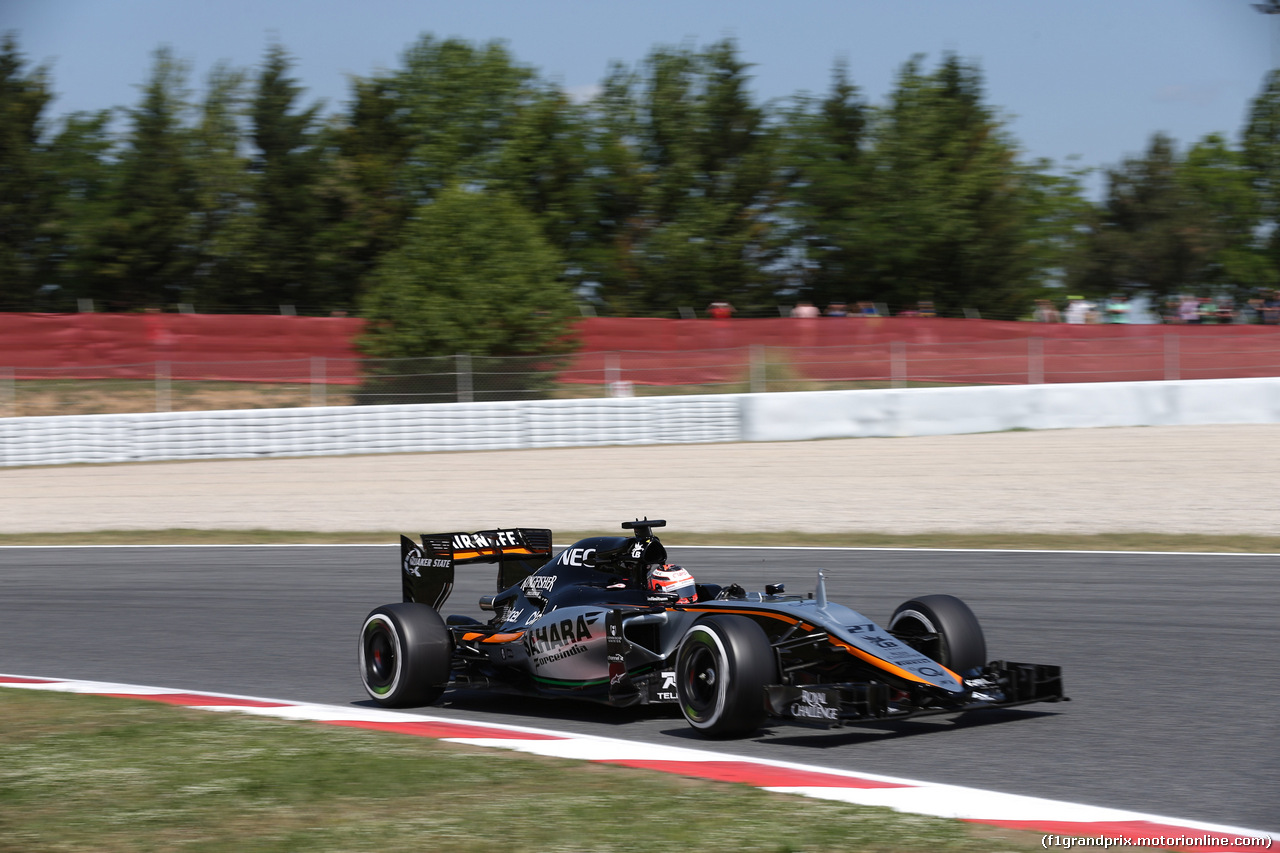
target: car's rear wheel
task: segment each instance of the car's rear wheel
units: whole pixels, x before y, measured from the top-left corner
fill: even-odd
[[[438,699],[447,685],[451,668],[452,642],[450,631],[438,613],[427,605],[412,603],[396,603],[376,608],[367,617],[362,628],[359,647],[359,661],[362,681],[367,692],[377,703],[389,707],[406,707],[428,705]]]
[[[969,607],[960,599],[950,595],[936,594],[916,597],[903,603],[894,612],[887,628],[896,637],[954,671],[962,675],[972,670],[979,669],[987,662],[985,638],[979,622]]]
[[[764,686],[778,681],[776,658],[766,633],[755,621],[740,615],[717,615],[701,619],[688,629],[681,641],[677,655],[677,686],[681,709],[688,723],[702,734],[711,737],[744,736],[757,730],[767,718]]]

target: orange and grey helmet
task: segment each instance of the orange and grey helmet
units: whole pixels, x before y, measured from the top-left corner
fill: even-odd
[[[675,595],[675,603],[682,604],[693,603],[697,601],[696,585],[693,576],[681,566],[670,564],[654,564],[649,567],[647,574],[647,586],[650,592]]]

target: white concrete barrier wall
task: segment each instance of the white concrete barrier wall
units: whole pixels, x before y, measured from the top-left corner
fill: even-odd
[[[512,449],[546,447],[740,441],[739,400],[731,395],[700,396],[249,410],[38,417],[0,419],[0,466],[194,459]]]
[[[1218,380],[962,387],[743,395],[743,440],[768,441],[848,437],[882,437],[993,432],[1017,429],[1060,429],[1102,427],[1280,422],[1280,377]]]
[[[956,434],[1025,429],[1055,429],[1146,425],[1280,423],[1280,378],[966,387],[601,399],[39,417],[0,419],[0,462],[1,466],[225,458],[510,449],[549,447],[751,441]]]

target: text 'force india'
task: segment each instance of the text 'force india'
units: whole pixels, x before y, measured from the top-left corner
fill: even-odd
[[[551,530],[518,528],[422,536],[420,544],[401,536],[402,602],[375,608],[365,620],[359,640],[359,665],[364,686],[375,702],[392,707],[429,705],[452,688],[495,690],[533,696],[582,698],[616,706],[677,702],[690,726],[710,737],[742,736],[756,731],[770,717],[823,726],[1064,700],[1059,666],[986,660],[985,640],[978,621],[962,600],[946,595],[919,596],[898,606],[885,628],[855,610],[827,600],[822,573],[811,596],[788,595],[778,583],[758,592],[695,582],[682,568],[666,565],[666,551],[652,531],[666,522],[648,519],[623,524],[635,537],[591,536],[553,555]],[[481,597],[480,608],[495,615],[486,622],[438,613],[452,590],[455,567],[476,563],[497,563],[497,594]]]

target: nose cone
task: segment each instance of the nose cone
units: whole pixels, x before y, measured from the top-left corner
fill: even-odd
[[[931,658],[899,640],[879,625],[860,617],[858,622],[850,623],[828,629],[833,641],[838,643],[865,662],[908,681],[929,685],[954,694],[964,693],[966,689],[959,675]]]
[[[963,694],[966,690],[959,675],[931,658],[894,637],[889,631],[857,611],[836,603],[819,599],[794,602],[787,608],[796,615],[826,631],[832,643],[844,649],[865,663],[905,681],[931,686],[956,695]]]

